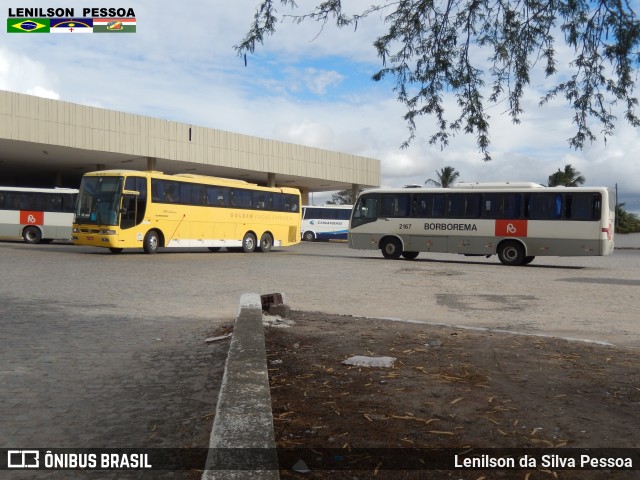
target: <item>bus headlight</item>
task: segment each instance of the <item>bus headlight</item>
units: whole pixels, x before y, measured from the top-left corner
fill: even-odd
[[[116,233],[116,231],[111,229],[101,229],[99,232],[100,235],[115,235]]]

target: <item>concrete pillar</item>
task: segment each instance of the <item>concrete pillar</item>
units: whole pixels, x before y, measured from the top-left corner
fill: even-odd
[[[360,188],[358,184],[352,184],[351,194],[352,198],[352,204],[355,204],[356,201],[359,193],[360,192]]]
[[[157,159],[154,157],[147,157],[147,170],[149,171],[153,171],[157,170]]]
[[[309,193],[308,189],[299,188],[301,195],[301,199],[302,205],[309,205]]]
[[[274,187],[276,186],[275,181],[276,183],[276,177],[275,173],[268,173],[267,186],[270,187]]]

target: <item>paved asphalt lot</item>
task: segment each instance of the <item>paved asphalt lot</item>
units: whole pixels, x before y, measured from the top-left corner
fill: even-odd
[[[35,246],[5,241],[0,242],[0,321],[2,325],[2,348],[0,352],[0,448],[121,447],[163,447],[206,446],[228,343],[205,345],[204,339],[236,317],[240,295],[246,292],[266,293],[281,292],[293,309],[501,329],[522,333],[544,334],[606,342],[638,349],[640,344],[640,248],[619,249],[609,257],[538,258],[528,267],[505,267],[494,257],[489,259],[441,254],[421,254],[416,261],[385,261],[378,251],[350,251],[344,243],[305,243],[264,255],[196,250],[145,255],[131,250],[115,256],[104,250],[59,243]]]

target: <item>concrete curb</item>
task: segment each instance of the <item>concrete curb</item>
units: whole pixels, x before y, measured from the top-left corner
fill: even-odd
[[[279,480],[270,391],[267,368],[264,329],[262,322],[261,297],[257,294],[243,294],[240,301],[240,307],[229,349],[216,409],[216,413],[210,438],[210,450],[202,480],[230,480],[234,479],[253,480]],[[273,465],[275,469],[254,470],[244,469],[233,470],[215,469],[220,460],[219,455],[229,454],[248,459],[254,452],[258,453],[260,466]]]

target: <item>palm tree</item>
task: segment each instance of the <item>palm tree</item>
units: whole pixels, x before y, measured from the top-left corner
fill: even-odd
[[[548,186],[552,187],[555,186],[563,186],[572,187],[582,185],[585,181],[585,177],[581,175],[582,174],[570,165],[572,164],[566,164],[564,170],[565,171],[560,170],[549,176],[548,181]]]
[[[438,187],[447,188],[451,187],[455,183],[458,178],[460,174],[454,167],[449,166],[445,166],[439,171],[441,172],[436,171],[436,173],[438,180],[430,179],[426,180],[424,184],[432,184]]]
[[[627,211],[623,208],[626,203],[619,203],[616,207],[616,233],[631,233],[640,232],[640,218],[635,214]]]

